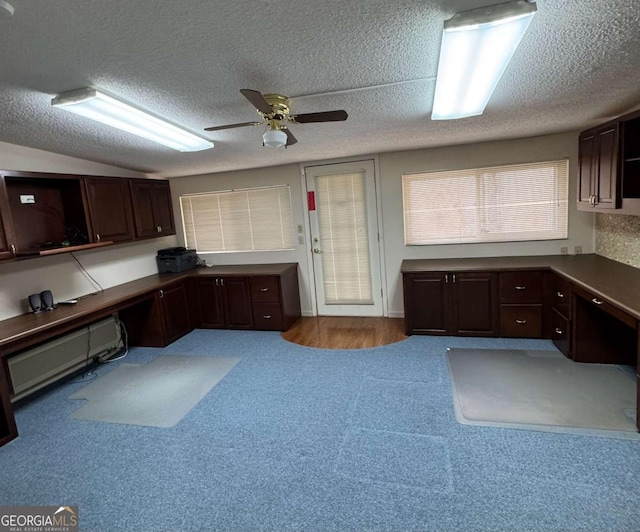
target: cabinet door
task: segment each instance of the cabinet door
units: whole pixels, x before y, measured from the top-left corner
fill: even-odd
[[[594,184],[596,177],[594,173],[594,161],[596,150],[596,137],[594,132],[590,132],[579,135],[579,169],[578,192],[578,203],[588,207],[592,207],[591,200],[594,190]]]
[[[454,273],[450,284],[452,291],[452,334],[464,336],[498,336],[498,319],[497,274],[493,273]]]
[[[160,290],[160,297],[162,304],[162,312],[165,337],[165,343],[169,344],[191,331],[187,294],[185,281]]]
[[[404,286],[405,326],[407,334],[424,334],[443,335],[449,333],[450,315],[450,300],[447,282],[449,274],[439,273],[404,274],[403,280]]]
[[[198,313],[197,321],[199,327],[206,328],[225,328],[225,317],[221,287],[219,286],[220,280],[212,277],[210,278],[195,279],[196,305],[195,311]]]
[[[121,178],[85,178],[89,214],[92,230],[92,238],[96,241],[130,241],[134,239],[134,232],[130,193],[128,180]]]
[[[0,176],[0,260],[9,259],[15,257],[16,248],[15,243],[15,238],[13,232],[13,227],[11,224],[10,209],[4,176]]]
[[[169,181],[157,181],[153,183],[151,196],[152,200],[152,207],[154,222],[159,229],[157,236],[162,236],[175,234],[175,228],[170,189]]]
[[[153,208],[153,197],[154,191],[153,186],[153,182],[149,180],[130,180],[131,192],[136,236],[140,238],[158,236],[158,227],[155,222]]]
[[[1,219],[0,220],[0,260],[10,258],[12,254],[10,252],[8,243],[7,243]]]
[[[223,290],[226,326],[231,329],[253,329],[252,310],[248,277],[226,277],[220,279],[220,283]]]
[[[140,238],[161,236],[175,234],[175,227],[172,206],[169,181],[135,179],[130,181],[136,234]]]
[[[596,204],[598,208],[615,209],[621,207],[621,202],[618,196],[619,187],[618,182],[619,178],[618,171],[618,124],[597,132],[597,168],[596,173],[597,177],[595,194],[597,199]]]

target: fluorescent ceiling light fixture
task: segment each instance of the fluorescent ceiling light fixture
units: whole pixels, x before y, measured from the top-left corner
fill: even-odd
[[[186,152],[197,151],[211,148],[215,145],[211,141],[200,137],[121,100],[115,98],[93,88],[86,88],[58,94],[52,101],[52,105],[68,111],[116,128],[161,144],[179,151]]]
[[[431,118],[435,120],[456,119],[482,114],[500,78],[504,72],[536,11],[536,5],[523,0],[514,1],[459,13],[445,22],[437,76],[435,95]]]
[[[287,139],[287,134],[283,131],[279,129],[268,129],[263,135],[263,141],[264,145],[274,148],[279,148],[286,145]]]

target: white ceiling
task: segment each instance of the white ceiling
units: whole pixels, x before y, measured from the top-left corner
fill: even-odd
[[[14,17],[0,17],[0,141],[31,147],[163,176],[181,176],[390,151],[520,137],[582,129],[640,104],[640,13],[637,0],[538,0],[536,16],[482,116],[454,121],[430,121],[430,115],[443,21],[458,11],[501,2],[494,0],[12,0]],[[50,100],[57,93],[88,86],[98,87],[214,140],[216,148],[202,152],[180,153],[51,107]],[[299,143],[287,149],[274,150],[261,146],[262,126],[206,133],[204,127],[259,119],[255,110],[239,92],[242,87],[292,96],[293,114],[344,108],[350,114],[347,122],[291,125]]]

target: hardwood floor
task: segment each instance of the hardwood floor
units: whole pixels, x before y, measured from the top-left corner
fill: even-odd
[[[316,347],[332,349],[357,349],[373,347],[394,343],[407,338],[404,332],[404,320],[391,318],[339,317],[324,317],[303,317],[287,331],[282,333],[283,338],[291,342],[310,347]]]

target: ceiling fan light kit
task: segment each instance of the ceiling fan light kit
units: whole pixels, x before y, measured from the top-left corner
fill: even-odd
[[[182,128],[168,122],[128,103],[93,88],[85,88],[62,93],[52,99],[52,105],[56,107],[144,138],[182,152],[198,151],[208,149],[214,146],[212,141],[202,138]]]
[[[283,131],[279,129],[268,129],[263,135],[263,141],[264,145],[270,147],[274,148],[278,148],[282,147],[286,145],[288,139],[287,134]]]
[[[457,119],[482,114],[499,80],[516,50],[536,11],[536,4],[521,0],[504,3],[458,13],[444,23],[444,28],[439,61],[434,101],[431,118],[435,120]]]
[[[294,115],[290,114],[290,99],[282,94],[263,94],[258,91],[250,89],[241,89],[241,93],[256,109],[263,122],[248,122],[205,128],[205,131],[217,131],[250,126],[267,125],[267,129],[263,135],[263,145],[275,148],[279,148],[283,146],[290,146],[297,143],[297,139],[283,123],[292,123],[296,124],[324,122],[345,121],[349,115],[343,110],[309,113]]]

